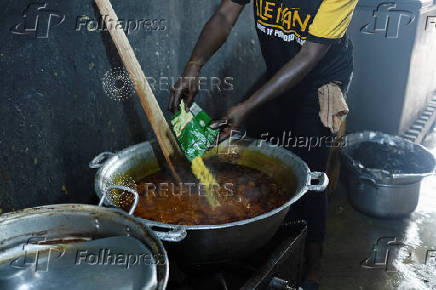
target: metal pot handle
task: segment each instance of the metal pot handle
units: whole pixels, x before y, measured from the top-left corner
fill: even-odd
[[[307,187],[309,191],[324,191],[327,187],[329,183],[329,179],[327,175],[325,173],[321,172],[311,172],[309,173],[310,179],[310,183]],[[319,184],[315,185],[312,185],[312,181],[314,180],[319,180]]]
[[[169,231],[159,231],[153,228],[159,226],[154,225],[150,225],[151,230],[160,240],[168,242],[179,242],[186,238],[187,234],[186,228],[182,226],[180,227],[175,227],[173,228]]]
[[[127,191],[133,194],[134,196],[134,202],[128,213],[129,215],[133,215],[134,212],[137,206],[139,200],[139,196],[137,192],[133,189],[125,186],[118,185],[115,185],[108,187],[104,192],[99,202],[99,204],[100,208],[103,204],[106,198],[109,191],[113,189],[118,189]]]
[[[102,152],[92,160],[89,164],[89,168],[97,169],[103,166],[105,160],[117,154],[110,152]]]
[[[160,240],[170,242],[179,242],[186,238],[187,234],[185,227],[175,227],[170,230],[165,232],[163,231],[158,231],[152,228],[155,227],[159,227],[156,225],[148,225],[150,229]],[[99,202],[98,206],[102,206],[110,190],[114,189],[118,189],[128,191],[134,195],[134,202],[128,214],[132,216],[136,208],[139,200],[139,196],[137,192],[133,189],[125,186],[118,185],[114,185],[108,187],[104,192]]]

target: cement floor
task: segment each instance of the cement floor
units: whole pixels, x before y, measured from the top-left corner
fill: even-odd
[[[380,290],[384,289],[419,290],[436,289],[436,177],[427,177],[422,183],[420,198],[417,210],[407,218],[395,220],[384,220],[372,218],[360,213],[353,209],[347,199],[346,187],[339,183],[337,190],[330,198],[328,218],[328,233],[326,239],[323,266],[323,275],[320,290],[327,290]],[[436,134],[426,142],[436,155]],[[369,262],[373,267],[362,267],[360,263],[369,257],[375,258],[376,264]],[[396,245],[387,246],[387,243],[395,239],[405,245]],[[389,256],[386,260],[386,255],[389,251]]]

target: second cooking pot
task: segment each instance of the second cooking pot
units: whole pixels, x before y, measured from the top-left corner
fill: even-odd
[[[18,290],[23,289],[106,289],[165,290],[169,276],[169,266],[167,254],[160,240],[153,235],[147,227],[121,210],[78,204],[61,204],[38,207],[0,215],[0,289]]]

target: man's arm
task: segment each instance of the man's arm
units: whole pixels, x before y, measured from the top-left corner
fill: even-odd
[[[237,20],[244,6],[233,2],[230,0],[223,0],[219,7],[214,14],[205,25],[201,33],[196,45],[186,66],[183,74],[181,80],[179,80],[171,91],[171,97],[169,105],[169,110],[173,112],[177,111],[179,107],[181,99],[183,96],[188,107],[192,104],[194,96],[198,91],[198,84],[197,80],[201,68],[209,59],[222,45],[226,40],[229,34]]]
[[[214,123],[211,127],[216,127],[225,123],[227,127],[223,128],[220,137],[220,141],[227,139],[230,136],[232,128],[237,128],[248,113],[255,108],[260,106],[266,102],[275,98],[293,87],[301,81],[318,63],[325,55],[328,51],[331,45],[306,41],[297,55],[283,66],[274,76],[259,89],[248,99],[230,109],[227,115],[224,119]]]
[[[238,18],[244,6],[235,3],[230,0],[224,0],[214,14],[205,25],[202,31],[189,61],[198,63],[200,65],[205,64],[209,59],[222,45],[226,40]]]
[[[302,47],[299,53],[291,60],[287,63],[263,86],[257,91],[247,100],[243,103],[249,110],[253,109],[278,96],[292,88],[302,80],[318,63],[325,55],[329,49],[330,45],[311,42],[307,41]]]

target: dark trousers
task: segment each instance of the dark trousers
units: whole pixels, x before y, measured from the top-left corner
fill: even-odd
[[[327,165],[331,144],[326,140],[334,140],[329,128],[324,127],[319,118],[319,111],[318,90],[314,88],[302,87],[298,87],[285,95],[275,99],[251,114],[246,123],[247,131],[248,135],[257,139],[265,139],[266,134],[270,137],[278,137],[272,140],[280,139],[284,132],[288,137],[289,131],[294,138],[298,138],[299,142],[290,142],[289,146],[285,146],[286,149],[290,150],[303,159],[307,164],[311,171],[325,172]],[[308,225],[308,230],[307,241],[323,242],[326,230],[327,200],[327,192],[313,192],[309,191],[298,201],[292,206],[290,212],[287,217],[287,220],[305,219]],[[308,146],[309,139],[315,145],[316,141],[322,140],[317,146]]]

